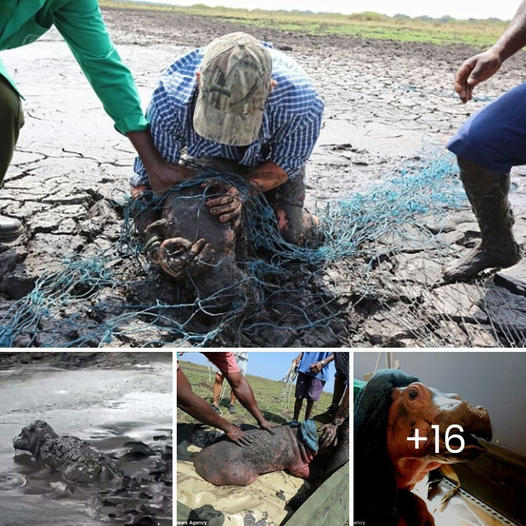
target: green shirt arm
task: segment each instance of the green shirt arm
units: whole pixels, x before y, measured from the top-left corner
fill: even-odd
[[[141,108],[139,96],[130,71],[123,63],[109,36],[100,11],[97,0],[71,0],[55,11],[55,26],[67,43],[88,80],[102,103],[105,110],[113,120],[117,131],[125,134],[131,131],[143,131],[149,126]]]

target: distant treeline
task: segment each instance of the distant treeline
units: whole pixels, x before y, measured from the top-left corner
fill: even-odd
[[[336,13],[321,13],[297,10],[291,11],[282,10],[244,9],[221,7],[211,7],[200,3],[189,6],[176,6],[162,3],[154,4],[147,2],[124,0],[99,0],[102,7],[133,9],[169,12],[197,16],[218,17],[225,21],[233,21],[250,26],[295,31],[310,35],[325,35],[330,34],[354,36],[371,39],[383,39],[412,42],[426,42],[439,45],[450,44],[468,44],[479,48],[491,45],[503,31],[508,23],[496,18],[459,20],[449,16],[434,18],[427,16],[411,17],[401,14],[390,16],[369,11],[347,15]]]

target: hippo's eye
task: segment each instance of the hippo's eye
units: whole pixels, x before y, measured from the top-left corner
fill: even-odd
[[[408,395],[410,400],[412,400],[416,399],[418,395],[417,391],[412,389],[412,390],[409,391]]]

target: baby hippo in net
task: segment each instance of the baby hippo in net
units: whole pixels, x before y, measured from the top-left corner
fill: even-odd
[[[253,282],[239,266],[237,260],[239,232],[240,234],[242,198],[236,187],[221,181],[214,181],[197,178],[175,187],[157,202],[146,199],[144,194],[138,197],[132,210],[137,230],[144,243],[145,251],[152,262],[159,266],[162,271],[182,285],[189,286],[206,310],[216,312],[256,301]],[[228,206],[237,208],[237,214],[223,214],[220,218],[213,213],[215,207],[223,207]]]

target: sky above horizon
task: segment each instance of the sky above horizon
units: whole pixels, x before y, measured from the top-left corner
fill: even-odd
[[[249,374],[280,381],[286,374],[290,366],[292,360],[297,357],[300,351],[293,352],[269,351],[249,351],[248,355],[247,374]],[[192,351],[186,352],[180,357],[180,361],[188,361],[202,365],[211,365],[205,356],[199,352]],[[332,394],[334,387],[334,375],[335,371],[333,363],[329,363],[329,379],[324,387],[324,391]],[[182,367],[184,369],[184,363]]]
[[[157,3],[165,3],[175,5],[192,5],[200,3],[211,6],[220,6],[252,9],[256,8],[274,10],[278,9],[295,10],[304,10],[345,13],[346,14],[373,11],[389,15],[402,14],[414,17],[424,15],[438,18],[447,15],[462,19],[473,18],[482,19],[492,17],[508,20],[512,18],[521,2],[520,0],[501,0],[497,2],[480,2],[480,0],[465,0],[461,3],[456,0],[443,0],[439,2],[426,2],[411,0],[399,0],[395,3],[391,0],[326,0],[322,3],[316,0],[257,0],[145,0]]]

